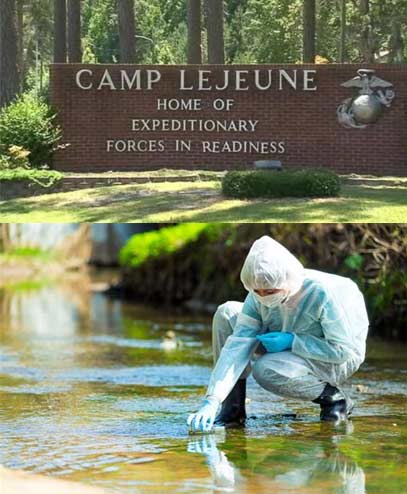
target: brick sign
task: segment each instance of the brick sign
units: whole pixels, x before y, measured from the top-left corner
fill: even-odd
[[[369,65],[362,68],[376,70],[368,75],[358,73],[360,65],[253,65],[171,66],[54,64],[50,66],[52,102],[63,130],[63,148],[55,152],[55,169],[67,171],[146,170],[166,167],[221,170],[252,167],[255,160],[279,159],[286,167],[327,167],[343,173],[361,173],[407,175],[407,68],[401,65]],[[353,102],[361,95],[358,106]],[[363,119],[373,117],[371,122]]]

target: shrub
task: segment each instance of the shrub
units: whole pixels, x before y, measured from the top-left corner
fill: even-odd
[[[51,163],[52,152],[61,136],[61,130],[53,125],[54,116],[51,111],[48,105],[31,94],[24,94],[0,111],[0,155],[8,155],[11,146],[18,146],[29,152],[29,161],[31,166],[37,168]]]
[[[274,197],[325,197],[338,196],[340,189],[340,180],[338,176],[331,171],[320,169],[291,170],[278,172],[266,170],[236,171],[228,172],[222,180],[222,191],[227,196],[239,198]]]
[[[133,268],[139,266],[148,260],[175,253],[177,251],[189,244],[196,241],[204,232],[207,238],[212,238],[217,235],[217,232],[222,230],[222,224],[190,223],[186,223],[175,226],[166,227],[159,230],[136,235],[131,238],[121,250],[119,258],[121,265]]]
[[[7,155],[0,155],[0,170],[4,170],[20,168],[29,168],[29,158],[30,152],[26,150],[20,146],[10,146],[9,150]]]
[[[63,174],[54,170],[41,170],[33,169],[15,168],[17,169],[0,170],[0,187],[8,182],[19,181],[23,182],[24,181],[36,183],[42,187],[47,188],[51,187],[61,180],[63,178]]]
[[[13,165],[11,157],[7,155],[1,155],[0,153],[0,171],[3,170],[7,170],[13,168]]]

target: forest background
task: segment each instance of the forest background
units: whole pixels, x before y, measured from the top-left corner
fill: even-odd
[[[2,34],[0,45],[0,67],[9,68],[7,75],[13,77],[12,66],[16,60],[14,83],[4,81],[5,86],[19,85],[19,91],[47,89],[48,64],[53,61],[61,62],[108,63],[123,62],[148,64],[218,63],[297,63],[302,61],[372,63],[370,62],[405,63],[407,56],[407,3],[403,0],[236,0],[171,0],[17,0],[1,0],[0,30]],[[14,34],[9,23],[14,16],[16,20]]]

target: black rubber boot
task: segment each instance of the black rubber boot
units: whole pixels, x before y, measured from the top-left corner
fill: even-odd
[[[352,412],[353,404],[339,389],[327,383],[321,395],[312,402],[319,404],[321,409],[320,416],[321,421],[327,421],[338,422],[346,420],[351,413]]]
[[[245,404],[246,396],[246,379],[239,379],[223,403],[220,411],[214,422],[215,426],[234,427],[243,426],[246,418]]]

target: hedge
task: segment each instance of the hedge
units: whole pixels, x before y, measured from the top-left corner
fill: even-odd
[[[51,187],[60,181],[65,176],[61,173],[53,170],[46,170],[30,169],[19,168],[0,171],[0,187],[1,187],[10,182],[20,182],[35,183],[42,187],[47,188]]]
[[[299,170],[289,170],[280,172],[268,170],[232,171],[227,173],[222,181],[222,188],[223,194],[229,197],[240,198],[256,198],[295,197],[335,197],[339,195],[340,189],[340,178],[333,172],[328,170],[314,169],[303,169]]]

